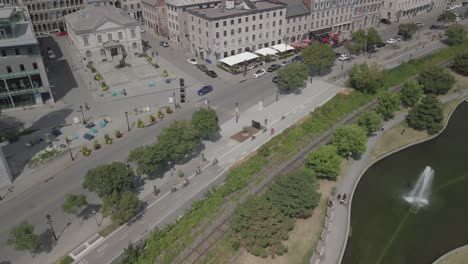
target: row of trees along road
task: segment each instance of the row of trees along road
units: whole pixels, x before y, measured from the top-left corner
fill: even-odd
[[[191,151],[203,140],[212,138],[218,130],[218,118],[215,111],[210,108],[203,108],[194,113],[191,121],[177,121],[163,131],[155,144],[135,150],[130,154],[131,160],[136,161],[139,166],[139,170],[145,172],[151,172],[164,161],[179,159]],[[109,216],[114,223],[119,224],[125,223],[135,216],[141,207],[141,203],[134,191],[132,183],[135,178],[135,174],[131,166],[120,162],[112,162],[111,164],[101,165],[87,172],[83,184],[84,188],[96,193],[102,199],[101,213],[105,216]],[[13,246],[17,251],[28,251],[33,255],[39,251],[41,246],[41,236],[35,233],[34,226],[24,221],[10,230],[8,244]],[[78,215],[88,206],[86,196],[82,194],[67,194],[61,209],[66,213]]]

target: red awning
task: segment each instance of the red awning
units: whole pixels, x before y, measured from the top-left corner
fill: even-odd
[[[292,42],[290,45],[290,46],[298,48],[296,47],[300,47],[299,43],[295,42]]]
[[[336,41],[339,39],[339,35],[340,34],[336,33],[332,35],[332,39]]]
[[[329,39],[327,38],[322,38],[321,41],[323,43],[329,43]]]
[[[313,41],[310,39],[305,39],[304,38],[303,43],[310,43]]]

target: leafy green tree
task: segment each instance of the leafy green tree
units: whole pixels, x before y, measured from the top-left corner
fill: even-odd
[[[88,171],[86,175],[82,186],[90,191],[95,192],[101,197],[108,195],[114,192],[120,193],[121,192],[128,189],[131,185],[131,181],[134,174],[133,170],[128,166],[122,163],[118,162],[114,162],[108,165],[100,165],[95,168]]]
[[[130,241],[128,247],[124,249],[124,251],[122,254],[122,258],[120,262],[117,264],[134,264],[138,263],[138,258],[142,249],[143,249],[144,243],[139,243],[135,245]]]
[[[467,76],[468,76],[468,52],[463,52],[465,53],[461,54],[454,58],[454,60],[452,65],[452,69],[456,72],[462,75]]]
[[[307,79],[309,75],[309,70],[304,64],[300,63],[292,63],[283,68],[278,71],[278,75],[279,79],[278,86],[282,91],[289,92],[294,91],[300,89],[304,87],[304,83]]]
[[[231,227],[238,237],[240,241],[248,251],[254,255],[263,257],[281,255],[287,251],[287,247],[281,243],[288,238],[288,233],[294,226],[294,221],[290,218],[286,216],[276,207],[264,197],[254,197],[249,199],[238,207],[233,216]]]
[[[31,255],[32,255],[38,251],[41,243],[40,240],[40,236],[34,232],[34,227],[26,222],[17,225],[10,230],[9,237],[8,242],[7,240],[8,245],[14,246],[15,250],[20,251],[29,251]]]
[[[382,72],[378,66],[378,65],[374,64],[369,67],[367,64],[363,63],[364,64],[355,65],[349,70],[348,75],[348,85],[357,90],[363,92],[371,94],[376,92],[378,88],[382,87]]]
[[[67,194],[66,199],[63,205],[62,206],[63,211],[68,214],[77,214],[84,207],[88,205],[88,203],[86,199],[86,196],[82,194],[79,195]]]
[[[330,45],[320,44],[317,41],[303,50],[302,55],[303,56],[305,65],[308,66],[311,71],[315,73],[320,73],[324,71],[324,70],[333,66],[335,61],[335,53],[333,49]]]
[[[434,134],[438,132],[442,129],[443,113],[442,105],[435,95],[430,94],[423,98],[420,103],[410,110],[407,117],[407,122],[409,126],[417,130],[427,130],[429,134]]]
[[[185,120],[172,122],[172,125],[165,129],[163,131],[158,138],[158,149],[164,160],[175,160],[183,158],[187,154],[194,150],[200,142],[200,138],[198,136],[198,131],[194,126],[192,122]]]
[[[446,29],[445,33],[447,37],[447,43],[450,45],[459,45],[463,43],[466,38],[467,32],[465,28],[462,25],[458,24],[454,24],[450,26]]]
[[[202,139],[208,139],[212,137],[219,130],[218,117],[215,110],[210,107],[206,107],[208,108],[203,108],[193,113],[191,121],[197,132],[198,136]]]
[[[385,91],[378,95],[378,103],[377,112],[380,113],[385,120],[391,119],[396,111],[398,111],[400,107],[400,98],[398,93],[394,93],[387,91]]]
[[[424,70],[419,74],[418,79],[419,83],[423,86],[424,92],[427,94],[433,94],[440,95],[445,94],[452,88],[456,81],[452,75],[442,68],[437,66],[433,66]]]
[[[342,158],[338,155],[336,146],[332,145],[325,145],[318,149],[310,152],[307,157],[306,163],[306,167],[310,169],[314,172],[317,177],[322,178],[327,178],[336,179],[340,172],[341,162]]]
[[[360,115],[360,116],[358,120],[358,125],[362,128],[367,132],[367,135],[370,135],[378,130],[379,130],[382,125],[383,121],[382,115],[381,114],[376,112],[377,111],[367,111]]]
[[[358,29],[352,33],[352,41],[358,48],[359,46],[359,50],[364,50],[366,46],[367,40],[367,35],[365,30],[363,29]]]
[[[369,44],[374,44],[372,45],[383,43],[383,42],[380,36],[377,31],[374,27],[370,27],[367,31],[367,35],[366,36],[368,45]]]
[[[418,103],[421,98],[422,98],[423,94],[423,89],[421,85],[415,80],[409,80],[404,84],[402,89],[400,92],[400,100],[403,106],[407,107],[411,107]]]
[[[136,162],[138,166],[137,168],[137,172],[143,174],[149,174],[156,170],[163,162],[165,158],[161,150],[157,144],[147,146],[143,146],[135,149],[130,152],[128,159],[129,162]]]
[[[292,218],[307,218],[311,216],[314,208],[316,207],[320,199],[320,195],[317,191],[318,187],[313,173],[309,170],[304,169],[281,177],[277,179],[273,185],[270,188],[266,194],[267,199],[284,214]]]
[[[348,157],[354,154],[362,154],[366,149],[366,144],[367,140],[366,131],[357,125],[345,125],[347,126],[342,126],[336,129],[333,133],[333,137],[332,144],[337,147],[337,152],[340,156],[344,157]]]
[[[141,203],[137,196],[131,192],[127,191],[121,194],[115,192],[104,197],[102,207],[101,209],[104,216],[110,216],[112,221],[119,224],[123,224],[127,222],[136,215],[141,205]]]
[[[347,41],[344,45],[345,49],[350,53],[348,54],[355,54],[359,53],[359,52],[361,49],[361,47],[357,44],[350,41]]]
[[[405,23],[399,25],[399,29],[398,34],[402,35],[405,38],[411,38],[416,31],[418,30],[418,25],[417,25],[414,23]]]
[[[439,16],[437,19],[437,21],[445,23],[451,23],[455,21],[456,20],[456,16],[455,13],[452,12],[447,10],[444,10]]]

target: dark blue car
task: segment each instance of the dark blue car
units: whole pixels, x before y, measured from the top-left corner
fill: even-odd
[[[202,87],[198,92],[197,92],[199,96],[202,96],[212,91],[213,91],[213,87],[210,85]]]

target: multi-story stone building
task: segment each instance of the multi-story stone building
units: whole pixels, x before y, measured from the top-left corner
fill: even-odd
[[[299,42],[303,40],[309,38],[310,21],[311,14],[310,9],[310,1],[294,0],[279,0],[283,3],[287,5],[286,14],[286,23],[283,25],[280,24],[278,28],[279,31],[283,30],[284,34],[283,39],[285,43]]]
[[[149,30],[151,32],[159,36],[168,37],[167,15],[166,10],[166,5],[164,0],[142,0],[143,12],[143,18],[145,25]]]
[[[249,0],[244,0],[240,3],[234,3],[234,1],[227,0],[225,6],[219,6],[208,8],[189,10],[188,25],[190,32],[191,51],[196,57],[213,62],[223,58],[247,51],[252,51],[281,43],[284,35],[283,27],[286,23],[286,4],[263,1],[250,2]]]
[[[123,10],[110,6],[98,6],[96,7],[88,7],[75,13],[66,16],[65,19],[68,30],[68,35],[72,44],[78,51],[83,62],[86,64],[90,61],[100,61],[104,60],[111,61],[114,59],[121,59],[123,55],[130,56],[134,56],[142,53],[142,45],[140,31],[141,24],[127,14]]]
[[[436,1],[432,0],[385,0],[381,11],[382,17],[390,20],[391,21],[395,22],[416,16],[416,15],[430,11],[434,6]]]
[[[0,7],[0,108],[14,108],[29,105],[42,104],[48,100],[54,102],[50,89],[49,83],[37,40],[32,28],[26,8],[17,6]]]
[[[19,0],[20,3],[28,8],[33,26],[34,32],[38,35],[46,35],[51,33],[63,31],[67,31],[65,26],[64,19],[64,15],[70,14],[85,7],[87,3],[83,0]]]
[[[127,12],[130,16],[139,21],[141,21],[143,20],[142,9],[142,5],[141,0],[121,0],[121,8]]]
[[[383,0],[355,0],[354,8],[353,21],[353,30],[363,29],[371,27],[375,27],[380,22],[381,16],[381,11],[383,4]]]
[[[328,35],[333,32],[337,33],[346,34],[353,30],[353,24],[354,0],[312,0],[311,7],[311,25],[310,29],[312,37],[319,38],[323,35]]]
[[[189,22],[188,20],[190,16],[187,13],[187,11],[195,9],[206,9],[217,7],[221,0],[166,0],[166,6],[169,35],[169,40],[173,43],[181,47],[186,48],[190,48],[191,46],[189,36],[190,38],[190,27],[188,26]]]

